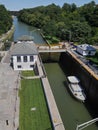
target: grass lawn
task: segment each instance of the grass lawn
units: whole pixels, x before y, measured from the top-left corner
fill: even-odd
[[[19,126],[19,130],[52,130],[49,116],[45,100],[42,88],[42,85],[40,79],[31,80],[27,80],[23,79],[22,81],[21,79],[21,89],[19,93],[20,97],[20,117],[19,121],[20,125]],[[34,110],[31,110],[32,109]]]
[[[34,76],[35,75],[33,70],[31,71],[22,71],[21,74],[23,76],[29,77],[30,76]]]
[[[94,56],[87,56],[87,59],[90,60],[90,61],[98,66],[98,49],[96,53]]]

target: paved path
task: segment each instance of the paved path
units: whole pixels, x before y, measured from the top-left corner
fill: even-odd
[[[9,64],[0,63],[0,130],[16,130],[17,127],[18,129],[19,123],[19,117],[18,119],[19,115],[19,103],[18,92],[16,88],[20,87],[19,86],[18,77],[19,72],[13,71],[13,70],[9,65]]]
[[[21,78],[26,79],[39,79],[41,77],[39,76],[29,76],[31,77],[27,76],[29,77],[21,76]]]
[[[44,75],[42,68],[43,68],[41,63],[38,58],[37,62],[37,66],[39,71],[39,74],[42,78],[41,77],[43,85],[45,93],[45,94],[47,101],[50,114],[52,122],[54,129],[55,130],[65,130],[63,123],[58,110],[54,97],[51,90],[50,85],[49,83],[46,75]]]
[[[10,59],[11,47],[10,51],[6,52],[6,54],[4,58],[3,58],[1,63],[0,64],[0,91],[0,111],[0,130],[17,130],[17,129],[19,126],[19,99],[18,95],[19,81],[19,72],[12,69],[9,64],[10,63]],[[64,126],[59,113],[55,100],[50,87],[47,77],[46,77],[44,68],[42,63],[38,58],[37,65],[39,72],[39,76],[33,77],[34,78],[41,78],[42,80],[43,85],[47,101],[50,113],[51,119],[53,124],[54,130],[65,130]],[[31,78],[32,80],[32,77],[28,77]]]
[[[14,43],[12,41],[11,46],[9,51],[6,51],[4,52],[5,54],[1,61],[1,63],[8,63],[9,64],[11,59],[11,55]]]
[[[46,49],[48,50],[44,49],[39,49],[38,51],[39,53],[43,53],[56,52],[66,52],[66,49]]]

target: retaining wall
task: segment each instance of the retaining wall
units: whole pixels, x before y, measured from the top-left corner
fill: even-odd
[[[84,68],[83,64],[81,64],[73,57],[71,56],[73,55],[69,55],[71,54],[67,52],[65,53],[61,53],[60,58],[60,62],[64,70],[66,71],[67,75],[75,75],[79,78],[81,82],[80,82],[85,91],[85,92],[87,96],[87,100],[91,103],[89,104],[93,105],[96,110],[98,109],[98,82],[97,78],[93,77],[95,76],[93,75],[88,71]]]

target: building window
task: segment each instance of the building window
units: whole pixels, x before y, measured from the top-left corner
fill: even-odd
[[[27,62],[27,56],[24,56],[23,59],[24,62]]]
[[[34,57],[33,59],[33,56],[30,56],[30,61],[33,61]]]
[[[18,65],[17,68],[21,68],[21,65]]]
[[[30,68],[34,68],[34,65],[30,65]]]
[[[17,56],[17,62],[21,62],[21,56]]]

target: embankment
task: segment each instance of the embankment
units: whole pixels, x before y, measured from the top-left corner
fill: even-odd
[[[14,28],[15,30],[14,26],[14,24],[9,31],[1,36],[0,41],[3,42],[4,42],[12,37],[12,36],[14,32]]]

